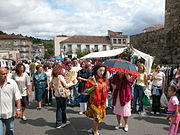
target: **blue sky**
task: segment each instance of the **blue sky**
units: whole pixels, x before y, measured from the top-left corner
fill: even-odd
[[[107,35],[107,30],[110,30],[119,32],[123,32],[123,34],[130,35],[140,33],[146,27],[150,25],[163,24],[164,22],[165,0],[0,0],[0,30],[9,33],[20,33],[24,35],[32,36],[45,39],[50,39],[57,35],[66,35],[70,36],[75,35]]]

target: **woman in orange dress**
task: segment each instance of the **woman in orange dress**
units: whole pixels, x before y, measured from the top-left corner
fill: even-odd
[[[102,120],[106,115],[105,105],[106,103],[106,99],[108,91],[108,81],[106,75],[106,67],[104,65],[100,64],[93,67],[92,77],[89,78],[86,83],[85,88],[92,88],[94,87],[93,91],[90,93],[90,97],[88,101],[87,108],[86,116],[92,118],[93,118],[92,133],[95,135],[99,135],[98,128],[98,124],[102,122]]]

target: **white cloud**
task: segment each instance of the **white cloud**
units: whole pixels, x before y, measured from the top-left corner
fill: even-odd
[[[33,36],[41,38],[51,38],[56,35],[62,34],[71,35],[107,35],[107,30],[109,29],[115,31],[121,31],[125,34],[132,34],[140,32],[148,25],[161,24],[164,22],[164,0],[100,0],[39,0],[0,0],[0,30],[10,33],[20,33],[26,35]]]

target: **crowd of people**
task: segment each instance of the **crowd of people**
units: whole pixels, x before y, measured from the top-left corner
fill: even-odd
[[[37,109],[39,112],[44,105],[52,105],[53,96],[55,97],[56,105],[56,120],[55,124],[56,128],[61,128],[71,123],[69,122],[67,116],[66,106],[79,106],[79,115],[85,114],[88,117],[93,119],[91,131],[92,135],[99,135],[98,126],[106,115],[106,109],[109,107],[113,109],[113,113],[116,115],[117,121],[117,125],[114,126],[116,130],[124,126],[124,132],[128,132],[129,129],[128,122],[131,113],[137,113],[142,116],[146,116],[146,112],[142,101],[145,94],[145,90],[149,89],[149,85],[151,85],[152,102],[151,115],[159,115],[161,112],[161,105],[160,101],[162,93],[166,93],[170,103],[167,106],[168,113],[167,120],[171,119],[169,131],[169,135],[176,135],[178,130],[180,118],[179,105],[180,77],[180,65],[175,70],[173,79],[176,83],[171,85],[166,83],[166,79],[165,75],[161,70],[161,66],[156,64],[155,71],[149,75],[146,73],[146,69],[143,63],[139,60],[136,61],[135,65],[139,73],[139,77],[134,77],[130,74],[119,71],[115,72],[107,70],[106,66],[101,61],[83,60],[65,58],[63,62],[50,62],[38,63],[35,61],[28,63],[27,61],[15,64],[13,71],[11,71],[7,68],[0,67],[0,100],[1,98],[0,107],[1,105],[0,114],[0,135],[2,135],[4,130],[3,126],[6,125],[6,135],[14,135],[14,116],[19,117],[24,121],[28,120],[25,111],[29,104],[29,100],[32,95],[32,91],[35,91],[35,100],[37,104]],[[76,100],[79,95],[88,95],[87,101],[79,102]],[[121,116],[124,120],[124,125],[122,123]],[[16,102],[16,113],[15,110],[15,104]]]

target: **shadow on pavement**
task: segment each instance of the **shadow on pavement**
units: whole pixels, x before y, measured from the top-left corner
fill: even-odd
[[[93,122],[85,117],[84,118],[80,117],[81,118],[71,118],[69,119],[70,123],[70,125],[68,125],[62,128],[58,129],[51,129],[46,131],[46,134],[51,135],[87,135],[91,134],[87,131],[91,128],[92,123]]]
[[[78,114],[79,114],[79,111],[76,111],[72,109],[74,108],[71,109],[69,106],[67,109],[67,113]]]
[[[55,125],[56,124],[48,122],[43,118],[39,118],[37,119],[29,119],[26,121],[20,121],[21,124],[29,124],[33,126],[37,126],[41,127],[46,126],[53,127],[54,129]]]
[[[144,117],[134,117],[134,119],[139,120],[145,120],[147,122],[155,124],[161,124],[168,125],[168,121],[166,119],[162,118],[159,118],[155,117],[157,118],[151,117],[146,116]]]
[[[111,108],[107,108],[106,110],[106,114],[109,115],[109,114],[113,114],[113,109]]]

